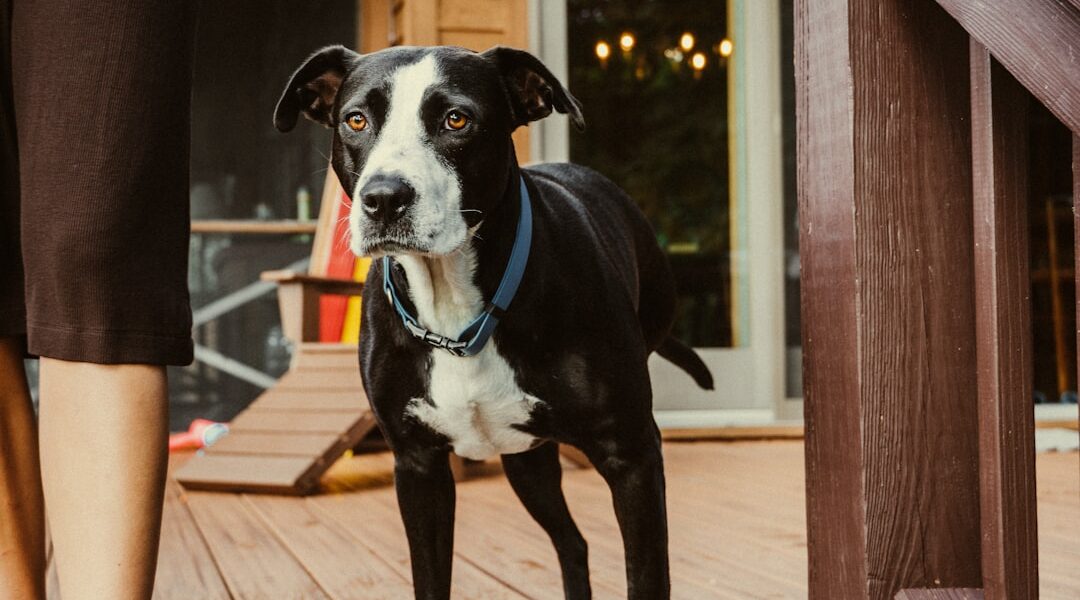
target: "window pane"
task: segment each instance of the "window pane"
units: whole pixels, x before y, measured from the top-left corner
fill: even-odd
[[[331,44],[356,44],[355,0],[203,2],[196,42],[192,112],[191,207],[193,219],[295,219],[303,209],[316,218],[330,150],[330,132],[302,121],[290,134],[280,134],[272,125],[273,109],[291,73],[314,49]],[[309,236],[196,234],[190,242],[189,276],[192,304],[196,310],[256,282],[261,271],[281,268],[311,254],[311,240]],[[276,294],[271,291],[195,329],[194,342],[274,378],[287,369],[290,355],[281,330]],[[195,416],[228,421],[263,390],[200,361],[188,368],[170,367],[171,429],[184,429]]]
[[[728,59],[733,47],[727,42],[726,3],[713,0],[611,0],[569,0],[568,5],[570,88],[584,105],[587,129],[571,133],[571,160],[599,170],[625,189],[648,217],[673,265],[679,294],[675,335],[694,346],[732,346],[733,340],[731,256],[732,246],[729,178]]]

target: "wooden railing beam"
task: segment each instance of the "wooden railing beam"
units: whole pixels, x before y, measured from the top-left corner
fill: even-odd
[[[981,44],[1031,93],[1075,134],[1080,134],[1080,53],[1078,47],[1080,36],[1080,2],[1060,0],[937,0],[975,40]]]
[[[979,428],[981,540],[984,596],[988,600],[1027,599],[1038,597],[1038,554],[1036,510],[1033,409],[1032,404],[1033,374],[1028,233],[1029,94],[990,54],[978,41],[971,40],[971,120],[973,167],[976,311]]]

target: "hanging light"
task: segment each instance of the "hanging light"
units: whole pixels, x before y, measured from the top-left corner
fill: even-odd
[[[596,43],[595,48],[595,53],[598,58],[603,62],[607,60],[610,56],[611,52],[611,48],[609,44],[602,40]]]
[[[719,55],[725,58],[730,57],[733,51],[733,43],[730,39],[724,38],[719,44],[717,48]]]
[[[636,44],[636,40],[633,34],[629,32],[625,32],[620,35],[619,44],[620,48],[625,52],[630,52]]]
[[[691,66],[695,71],[700,71],[704,69],[706,65],[707,61],[705,54],[701,52],[697,52],[692,55],[690,62]]]
[[[695,38],[690,32],[686,32],[681,35],[679,42],[679,45],[684,52],[688,52],[694,47],[695,43]]]

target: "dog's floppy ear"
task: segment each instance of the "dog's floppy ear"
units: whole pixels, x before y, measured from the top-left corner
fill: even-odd
[[[567,115],[578,130],[583,130],[585,125],[580,103],[558,80],[539,59],[525,51],[500,46],[496,46],[481,54],[495,63],[501,74],[504,86],[509,94],[516,127],[549,116],[553,110]]]
[[[334,125],[332,112],[340,86],[349,69],[360,55],[340,45],[326,47],[311,55],[297,71],[293,74],[278,103],[274,115],[274,125],[281,133],[290,131],[295,127],[300,111],[308,118],[330,128]]]

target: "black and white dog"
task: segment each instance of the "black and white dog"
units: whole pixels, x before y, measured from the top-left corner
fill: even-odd
[[[670,335],[675,306],[672,274],[651,227],[629,197],[610,181],[586,167],[554,163],[519,170],[510,132],[555,111],[566,113],[579,129],[584,125],[580,105],[542,63],[527,52],[499,47],[480,53],[452,47],[398,47],[362,56],[338,45],[315,53],[295,72],[275,111],[275,126],[289,132],[301,113],[333,130],[332,166],[353,200],[350,218],[351,248],[358,255],[375,256],[365,294],[359,362],[370,403],[395,455],[396,487],[409,544],[416,598],[443,599],[450,597],[455,491],[447,453],[478,460],[501,454],[506,476],[525,507],[551,537],[559,557],[566,598],[590,598],[586,543],[572,519],[562,493],[557,442],[581,448],[609,484],[624,542],[629,598],[655,600],[669,597],[665,486],[659,434],[652,416],[647,356],[654,350],[689,373],[701,387],[712,388],[712,376],[697,355]]]

